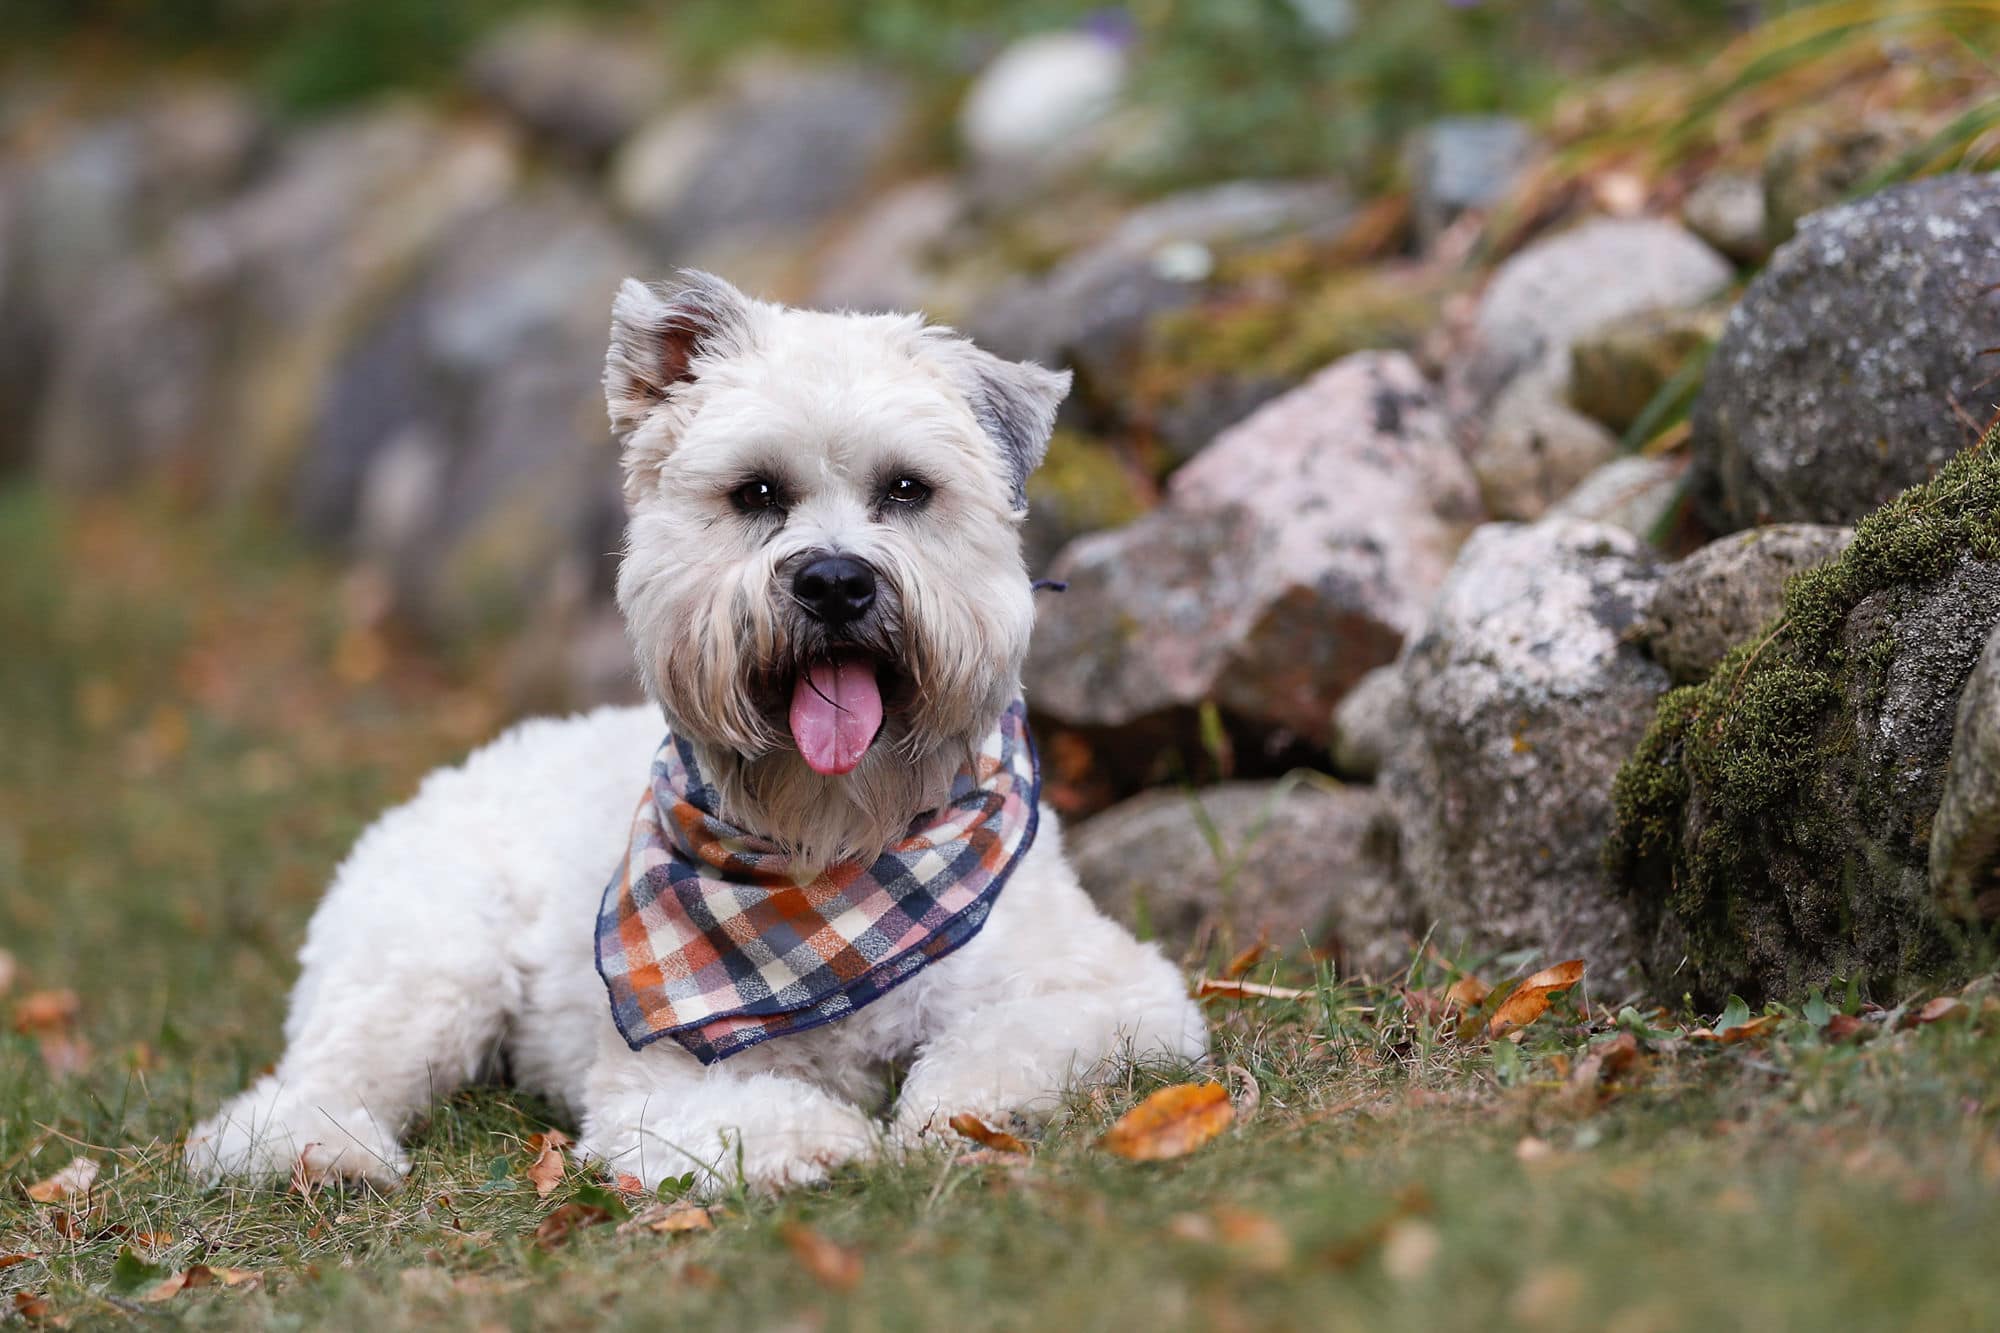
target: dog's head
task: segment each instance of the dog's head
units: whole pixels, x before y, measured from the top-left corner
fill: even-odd
[[[630,526],[617,590],[644,682],[678,732],[708,749],[864,784],[944,750],[963,757],[1014,695],[1034,613],[1019,541],[1026,476],[1040,462],[1069,375],[1004,360],[916,317],[833,314],[792,309],[752,299],[714,276],[689,272],[673,284],[626,283],[616,298],[605,380],[612,421],[622,443]]]

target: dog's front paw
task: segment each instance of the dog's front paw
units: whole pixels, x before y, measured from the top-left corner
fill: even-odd
[[[251,1183],[282,1181],[297,1175],[316,1182],[353,1181],[393,1190],[409,1172],[409,1163],[398,1144],[393,1128],[384,1125],[365,1108],[290,1092],[273,1076],[267,1075],[246,1091],[231,1099],[216,1116],[198,1125],[187,1138],[183,1157],[190,1174],[209,1187],[228,1181]]]
[[[578,1151],[616,1173],[637,1175],[650,1188],[667,1179],[694,1176],[692,1194],[711,1199],[740,1184],[765,1194],[822,1182],[839,1166],[874,1155],[881,1137],[875,1125],[859,1109],[814,1090],[804,1090],[764,1104],[685,1109],[680,1115],[666,1115],[642,1101],[629,1106],[613,1105],[588,1115]]]

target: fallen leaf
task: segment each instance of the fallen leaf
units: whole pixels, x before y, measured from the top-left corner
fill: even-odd
[[[1315,999],[1315,991],[1242,981],[1234,979],[1203,977],[1198,980],[1194,989],[1195,998],[1265,998],[1300,1002]]]
[[[614,1176],[612,1187],[622,1197],[631,1202],[638,1202],[648,1199],[652,1194],[640,1178],[624,1173],[618,1173]]]
[[[15,1253],[11,1254],[0,1254],[0,1270],[20,1264],[29,1262],[39,1257],[38,1255],[26,1253]]]
[[[75,991],[67,988],[30,992],[15,1003],[13,1010],[13,1024],[16,1031],[26,1033],[48,1032],[67,1027],[74,1022],[80,1011],[80,999]]]
[[[1220,1134],[1234,1119],[1235,1111],[1224,1085],[1214,1082],[1171,1086],[1153,1093],[1119,1119],[1101,1139],[1099,1145],[1114,1154],[1135,1161],[1174,1159],[1192,1152]]]
[[[534,1155],[526,1173],[528,1178],[535,1186],[539,1197],[546,1197],[561,1183],[566,1169],[564,1150],[572,1141],[561,1130],[551,1129],[532,1135],[527,1142],[527,1151]]]
[[[78,1244],[86,1239],[86,1229],[69,1211],[57,1209],[46,1215],[51,1228],[61,1239]]]
[[[1005,1153],[1025,1154],[1029,1151],[1024,1143],[1012,1134],[993,1128],[978,1116],[968,1113],[960,1113],[951,1117],[948,1123],[951,1128],[965,1138],[986,1148]]]
[[[1486,1031],[1489,1038],[1498,1038],[1534,1022],[1548,1010],[1551,994],[1573,987],[1582,977],[1586,967],[1582,960],[1570,960],[1535,973],[1514,985],[1489,1020]]]
[[[11,989],[18,974],[18,967],[14,954],[4,949],[0,949],[0,995],[4,995]]]
[[[197,1264],[183,1271],[167,1277],[141,1295],[139,1299],[151,1303],[162,1302],[185,1290],[193,1290],[213,1285],[229,1288],[253,1286],[261,1282],[263,1274],[259,1271]]]
[[[1874,1034],[1875,1026],[1853,1015],[1835,1012],[1829,1019],[1823,1031],[1827,1040],[1835,1044],[1856,1043]]]
[[[1266,1214],[1225,1204],[1212,1209],[1212,1216],[1220,1242],[1231,1258],[1250,1270],[1263,1273],[1275,1273],[1283,1270],[1291,1262],[1293,1250],[1290,1238],[1282,1226]]]
[[[1731,1045],[1760,1038],[1781,1021],[1783,1015],[1767,1014],[1720,1029],[1699,1028],[1687,1033],[1690,1041]]]
[[[542,1220],[533,1233],[535,1244],[544,1250],[553,1249],[567,1242],[577,1231],[611,1221],[613,1216],[609,1209],[589,1203],[573,1202],[561,1205]]]
[[[14,1293],[11,1298],[14,1312],[17,1316],[26,1321],[39,1321],[49,1318],[52,1308],[46,1297],[38,1293],[19,1291]]]
[[[643,1231],[655,1234],[677,1234],[689,1232],[714,1230],[714,1222],[710,1209],[683,1200],[670,1203],[654,1202],[617,1227],[619,1234],[632,1234]]]
[[[1250,971],[1263,956],[1267,948],[1267,937],[1261,933],[1257,941],[1237,954],[1228,961],[1222,970],[1222,978],[1233,980],[1241,977]],[[4,986],[0,986],[0,990],[4,990]]]
[[[79,1156],[45,1179],[27,1187],[26,1194],[32,1201],[40,1203],[53,1203],[88,1193],[99,1173],[99,1165],[90,1159]]]
[[[829,1239],[817,1231],[801,1223],[791,1222],[783,1226],[781,1234],[792,1253],[817,1280],[827,1287],[839,1290],[851,1290],[859,1281],[863,1272],[863,1263],[858,1253]]]
[[[1236,1120],[1245,1125],[1254,1119],[1261,1106],[1261,1088],[1255,1076],[1243,1065],[1231,1064],[1225,1067],[1225,1076],[1234,1079],[1239,1090],[1233,1097]]]
[[[1642,1055],[1636,1038],[1631,1032],[1622,1032],[1609,1042],[1596,1045],[1578,1062],[1566,1081],[1562,1096],[1563,1103],[1572,1111],[1584,1114],[1597,1108],[1605,1095],[1603,1084],[1632,1069],[1639,1063]]]
[[[1960,1019],[1970,1016],[1971,1010],[1957,997],[1941,996],[1931,999],[1915,1012],[1910,1021],[1916,1025],[1926,1025],[1943,1021]]]
[[[1446,989],[1443,998],[1446,1004],[1468,1010],[1476,1008],[1491,994],[1491,987],[1478,977],[1467,975],[1459,978]]]

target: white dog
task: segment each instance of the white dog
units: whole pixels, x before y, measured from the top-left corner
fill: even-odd
[[[1069,376],[999,359],[915,317],[832,315],[763,304],[704,274],[671,286],[628,282],[616,297],[605,381],[632,513],[617,594],[652,706],[523,724],[424,786],[361,837],[310,924],[279,1066],[190,1133],[186,1161],[208,1181],[311,1175],[394,1185],[410,1167],[398,1140],[434,1100],[497,1069],[577,1115],[583,1154],[650,1184],[694,1172],[703,1190],[811,1183],[841,1162],[918,1141],[961,1111],[995,1121],[1046,1116],[1066,1085],[1109,1075],[1125,1057],[1201,1058],[1206,1028],[1174,967],[1094,909],[1064,858],[1054,814],[1038,807],[1033,759],[1015,701],[1034,608],[1018,541],[1026,476],[1040,460]],[[889,1070],[906,1066],[891,1106]]]

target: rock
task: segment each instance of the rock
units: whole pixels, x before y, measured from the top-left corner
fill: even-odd
[[[1851,528],[1815,525],[1772,525],[1721,538],[1702,548],[1666,570],[1643,633],[1653,655],[1680,684],[1704,680],[1733,646],[1766,628],[1783,611],[1785,586],[1793,575],[1835,559],[1854,537]]]
[[[1881,1001],[1973,968],[1962,929],[1946,924],[1928,870],[1962,692],[2000,615],[2000,439],[1991,437],[1862,523],[1839,559],[1794,578],[1786,592],[1783,627],[1742,640],[1703,683],[1673,692],[1617,781],[1618,820],[1606,861],[1634,910],[1648,973],[1662,989],[1690,992],[1705,1006],[1736,992],[1752,1000],[1801,994],[1810,986],[1857,978]]]
[[[1355,781],[1371,781],[1377,777],[1386,755],[1396,746],[1403,729],[1404,686],[1397,666],[1393,663],[1372,669],[1361,677],[1334,709],[1331,750],[1336,772]]]
[[[1680,512],[1688,464],[1684,456],[1652,457],[1632,454],[1604,464],[1548,511],[1548,516],[1604,523],[1624,530],[1655,545]]]
[[[1122,42],[1090,29],[1042,34],[1021,39],[1004,49],[978,76],[964,98],[957,118],[960,137],[976,165],[987,171],[1044,171],[1051,157],[1063,158],[1112,112],[1124,82],[1127,61]]]
[[[742,247],[748,238],[801,238],[865,194],[903,133],[909,99],[899,83],[877,71],[841,66],[805,67],[757,62],[737,72],[730,89],[713,102],[672,113],[648,123],[620,150],[612,165],[612,195],[658,250],[679,262],[698,259],[702,248],[719,244]]]
[[[821,262],[813,302],[822,308],[864,311],[907,311],[925,308],[933,285],[928,273],[930,253],[964,217],[966,205],[955,185],[947,178],[929,178],[893,188],[855,219]]]
[[[1451,397],[1490,511],[1497,518],[1534,519],[1615,454],[1615,440],[1604,427],[1568,407],[1574,345],[1593,334],[1651,312],[1696,307],[1725,288],[1732,273],[1726,261],[1676,224],[1659,220],[1597,220],[1532,245],[1502,266],[1489,284],[1474,318],[1469,353],[1451,381]]]
[[[1660,219],[1595,220],[1531,245],[1502,265],[1486,288],[1474,320],[1472,345],[1465,385],[1478,407],[1489,404],[1516,378],[1535,369],[1547,373],[1557,391],[1567,389],[1570,348],[1586,336],[1649,311],[1694,308],[1722,293],[1733,274],[1728,262],[1679,225]]]
[[[1573,345],[1569,401],[1576,409],[1622,435],[1638,422],[1663,391],[1672,383],[1677,394],[1691,398],[1697,384],[1688,376],[1699,371],[1699,362],[1720,335],[1727,316],[1726,307],[1707,305],[1693,308],[1650,311],[1609,326],[1581,338]]]
[[[1081,378],[1080,393],[1116,397],[1148,320],[1194,301],[1204,292],[1218,253],[1288,235],[1327,235],[1343,224],[1350,212],[1346,192],[1332,183],[1236,181],[1170,196],[1131,213],[1106,239],[1061,262],[1043,279],[1021,282],[974,310],[965,322],[974,337],[1000,354],[1052,364],[1070,360]]]
[[[1844,202],[1858,187],[1925,143],[1928,137],[1920,119],[1912,116],[1874,114],[1855,124],[1847,121],[1804,124],[1781,137],[1765,160],[1763,187],[1766,217],[1765,240],[1773,248],[1789,239],[1806,216]]]
[[[1599,854],[1612,823],[1611,780],[1644,731],[1667,675],[1628,641],[1658,586],[1656,570],[1640,542],[1622,529],[1553,518],[1538,524],[1482,526],[1466,543],[1425,624],[1398,661],[1405,694],[1400,739],[1384,758],[1379,785],[1398,824],[1401,873],[1423,918],[1470,951],[1535,950],[1544,960],[1584,957],[1599,985],[1614,994],[1629,983],[1635,957],[1629,909],[1610,888]]]
[[[1688,195],[1682,205],[1682,221],[1692,232],[1720,252],[1743,265],[1762,263],[1770,255],[1764,188],[1760,180],[1748,174],[1724,170],[1705,177]]]
[[[1067,831],[1069,857],[1087,891],[1111,916],[1145,931],[1179,957],[1217,945],[1240,949],[1264,937],[1274,950],[1291,953],[1336,943],[1349,957],[1343,971],[1390,977],[1408,965],[1416,934],[1384,858],[1393,849],[1373,791],[1315,780],[1228,783],[1195,791],[1144,792]],[[1222,845],[1210,843],[1195,810],[1197,800]]]
[[[2000,916],[2000,628],[1988,640],[1960,698],[1943,793],[1932,827],[1929,868],[1934,891],[1947,912],[1990,921]]]
[[[1498,116],[1447,117],[1426,127],[1413,137],[1405,158],[1412,187],[1414,215],[1419,235],[1427,244],[1462,212],[1487,210],[1504,199],[1533,155],[1536,142],[1526,125],[1515,119]]]
[[[320,400],[311,449],[296,483],[296,508],[308,531],[337,540],[354,531],[368,554],[388,567],[406,610],[441,632],[517,624],[562,579],[600,586],[604,551],[614,550],[619,516],[615,464],[598,388],[606,312],[618,282],[649,265],[591,200],[548,185],[506,202],[461,225],[452,247],[419,271],[408,292],[357,335]]]
[[[1549,379],[1532,375],[1511,383],[1490,408],[1480,442],[1470,459],[1486,511],[1499,519],[1528,520],[1542,516],[1552,505],[1617,456],[1618,440],[1604,426],[1570,408],[1552,393]]]
[[[1956,174],[1921,180],[1809,217],[1753,284],[1729,318],[1693,415],[1693,437],[1705,514],[1719,532],[1766,522],[1851,523],[1935,472],[2000,408],[2000,384],[1980,350],[2000,345],[2000,305],[1990,290],[2000,279],[2000,177]]]
[[[471,86],[533,132],[587,163],[601,160],[629,136],[663,103],[672,85],[663,61],[653,53],[649,35],[600,29],[563,15],[537,14],[508,23],[476,46],[465,71]]]
[[[1069,542],[1085,535],[1123,526],[1139,517],[1158,500],[1156,489],[1119,451],[1104,442],[1061,427],[1052,437],[1044,462],[1028,479],[1029,512],[1023,531],[1024,555],[1031,572],[1047,569]]]
[[[1069,592],[1045,605],[1025,674],[1036,709],[1069,724],[1115,727],[1213,700],[1238,720],[1324,743],[1334,702],[1366,671],[1393,658],[1405,635],[1415,630],[1477,508],[1471,477],[1449,439],[1442,411],[1415,365],[1400,353],[1369,353],[1346,358],[1229,431],[1172,477],[1165,505],[1124,529],[1081,539],[1067,548],[1050,573],[1071,583]]]

